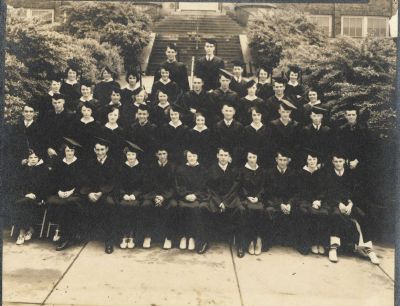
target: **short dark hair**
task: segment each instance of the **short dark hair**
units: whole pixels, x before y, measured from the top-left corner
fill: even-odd
[[[289,150],[282,148],[281,148],[277,150],[275,156],[276,157],[278,157],[280,155],[283,157],[291,158],[291,152],[290,154]]]
[[[136,72],[128,71],[127,70],[125,77],[126,82],[128,82],[130,76],[134,76],[138,82],[140,79],[140,74]]]
[[[166,49],[168,49],[168,48],[173,50],[177,52],[178,52],[178,49],[176,44],[174,43],[169,43],[168,45],[167,43]]]
[[[231,154],[231,149],[226,147],[218,147],[217,149],[217,153],[218,155],[221,150],[230,154]]]

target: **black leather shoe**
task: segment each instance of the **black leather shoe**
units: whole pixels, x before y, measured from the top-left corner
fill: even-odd
[[[308,255],[309,253],[309,248],[304,246],[298,246],[297,249],[298,252],[303,255]]]
[[[243,247],[238,247],[237,251],[237,255],[239,258],[243,258],[245,256],[245,252]]]
[[[61,251],[67,249],[71,244],[70,240],[63,240],[57,245],[56,250],[57,251]]]
[[[108,243],[106,243],[105,246],[105,253],[109,254],[113,253],[114,249],[112,244]]]
[[[199,254],[203,254],[208,250],[209,246],[208,242],[203,242],[197,250],[198,255]]]

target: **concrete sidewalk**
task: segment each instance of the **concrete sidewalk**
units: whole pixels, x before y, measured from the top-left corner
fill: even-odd
[[[19,247],[4,233],[3,258],[3,305],[101,305],[178,306],[182,305],[255,306],[275,305],[284,306],[294,305],[343,306],[388,306],[394,304],[394,249],[387,247],[377,247],[376,251],[382,262],[380,267],[375,266],[368,261],[357,257],[341,256],[337,264],[330,263],[328,258],[313,255],[303,256],[289,248],[275,247],[259,256],[246,255],[243,259],[238,259],[226,244],[212,245],[210,250],[203,256],[188,251],[184,252],[176,249],[166,251],[155,245],[149,250],[138,249],[128,250],[116,249],[112,255],[105,254],[102,243],[96,241],[74,247],[62,252],[55,252],[53,243],[39,239]]]

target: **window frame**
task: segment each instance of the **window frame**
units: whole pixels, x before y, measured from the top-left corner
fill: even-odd
[[[332,15],[319,14],[309,14],[308,17],[310,17],[310,21],[312,21],[312,17],[318,18],[319,17],[328,17],[329,26],[328,33],[328,37],[332,37],[333,35],[332,31],[333,29],[332,19]]]
[[[348,15],[345,15],[341,16],[341,35],[344,36],[355,38],[360,38],[367,37],[368,35],[368,22],[370,18],[384,20],[386,25],[385,34],[385,36],[377,36],[382,38],[390,36],[389,35],[389,18],[381,16],[362,16]],[[345,35],[344,32],[344,22],[345,18],[356,18],[361,19],[361,36],[353,36]]]
[[[26,11],[26,17],[30,19],[35,18],[32,13],[35,11],[45,11],[50,13],[51,11],[51,23],[54,23],[55,12],[54,9],[48,9],[32,8],[27,8]]]

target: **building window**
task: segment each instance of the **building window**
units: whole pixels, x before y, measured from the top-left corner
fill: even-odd
[[[331,37],[332,35],[332,16],[330,15],[310,15],[309,18],[309,20],[317,25],[317,27],[321,29],[326,36]]]
[[[44,21],[49,23],[53,23],[54,21],[54,10],[52,9],[27,9],[27,18],[36,18]]]
[[[384,37],[388,36],[388,18],[383,17],[355,16],[342,16],[342,23],[341,34],[346,36],[355,37],[364,37],[368,36],[379,37]]]

